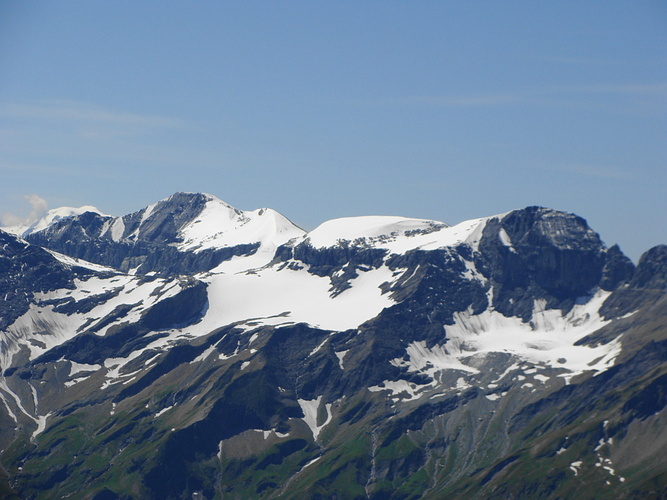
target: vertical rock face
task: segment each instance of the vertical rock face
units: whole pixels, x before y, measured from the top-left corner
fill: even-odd
[[[167,199],[161,201],[156,204],[124,217],[123,222],[124,230],[120,239],[131,239],[135,241],[146,241],[160,244],[181,243],[180,231],[183,227],[197,218],[204,209],[208,200],[208,196],[201,194],[177,193]]]
[[[479,247],[479,267],[491,281],[497,292],[494,296],[493,306],[503,314],[520,317],[530,321],[535,299],[545,299],[550,308],[559,308],[566,311],[572,307],[576,299],[586,294],[600,284],[605,264],[606,251],[598,235],[589,228],[585,220],[577,216],[539,207],[529,207],[523,210],[514,211],[499,219],[492,220],[486,225]]]
[[[68,217],[54,217],[21,240],[0,230],[0,496],[4,498],[467,498],[634,498],[667,496],[665,384],[667,377],[667,246],[657,246],[644,254],[636,268],[616,245],[608,249],[580,216],[536,206],[449,226],[441,222],[393,217],[363,217],[330,221],[307,234],[272,210],[240,211],[207,194],[179,193],[132,214],[115,218],[77,209]]]
[[[631,260],[622,253],[618,245],[614,245],[606,252],[606,261],[602,273],[602,278],[600,284],[601,288],[610,291],[617,289],[621,285],[629,283],[633,276],[635,271],[635,267]]]
[[[634,288],[646,288],[659,290],[663,290],[667,289],[667,245],[659,245],[649,250],[641,256],[635,273],[629,285]]]

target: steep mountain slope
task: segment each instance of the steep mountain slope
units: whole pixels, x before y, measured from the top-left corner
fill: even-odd
[[[255,265],[262,265],[273,256],[276,247],[300,235],[304,232],[274,210],[266,209],[244,212],[230,206],[209,194],[178,193],[134,213],[121,217],[106,216],[90,211],[77,216],[57,219],[42,230],[23,235],[28,241],[74,257],[113,267],[121,271],[142,274],[153,272],[161,274],[189,274],[209,270],[236,257],[254,256]]]
[[[0,297],[5,296],[1,327],[0,459],[5,475],[3,494],[26,498],[60,498],[72,494],[89,498],[524,498],[528,497],[643,498],[667,495],[665,411],[667,372],[667,245],[649,250],[635,267],[617,247],[607,248],[581,217],[537,206],[450,226],[441,222],[393,217],[364,217],[329,221],[307,234],[270,209],[243,213],[208,195],[180,193],[121,219],[87,212],[54,222],[21,240],[0,231]]]

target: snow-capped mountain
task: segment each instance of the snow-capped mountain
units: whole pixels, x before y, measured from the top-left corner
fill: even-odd
[[[134,213],[121,217],[111,217],[92,212],[85,213],[78,217],[55,221],[43,230],[28,236],[30,241],[61,252],[93,262],[111,266],[125,272],[139,273],[156,272],[163,274],[192,273],[209,270],[236,257],[252,257],[253,266],[260,266],[269,262],[278,246],[304,234],[302,230],[270,208],[245,212],[234,208],[211,195],[195,193],[178,193]]]
[[[61,207],[49,210],[44,216],[29,224],[21,224],[13,226],[0,227],[0,230],[19,236],[24,237],[36,232],[41,231],[54,224],[60,221],[77,216],[87,212],[95,213],[99,215],[103,215],[98,209],[92,206],[83,206],[78,208],[70,207]]]
[[[667,245],[648,250],[636,267],[616,246],[607,248],[583,218],[538,206],[452,225],[429,220],[377,216],[335,219],[307,233],[270,208],[243,212],[208,194],[178,193],[135,213],[115,218],[89,210],[50,220],[19,238],[0,231],[0,462],[7,474],[0,487],[3,496],[46,498],[76,495],[85,498],[319,498],[568,497],[632,497],[665,493],[665,386],[667,379]]]

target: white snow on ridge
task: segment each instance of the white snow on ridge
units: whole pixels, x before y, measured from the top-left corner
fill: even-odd
[[[116,269],[98,264],[92,263],[88,261],[68,256],[46,248],[43,249],[51,254],[60,262],[69,266],[81,267],[89,269],[95,271],[109,273],[119,273]]]
[[[145,208],[142,214],[142,217],[140,222],[138,226],[140,228],[143,223],[150,217],[155,208],[158,204],[159,202],[150,205]]]
[[[304,232],[276,211],[269,209],[261,209],[245,212],[234,208],[214,196],[208,195],[208,200],[204,208],[194,221],[181,228],[180,233],[184,241],[179,245],[179,249],[199,251],[210,248],[230,247],[243,244],[260,243],[260,247],[267,247],[273,250],[293,238],[302,236]]]
[[[441,222],[427,220],[388,216],[363,216],[334,219],[323,223],[307,235],[311,245],[317,248],[335,246],[342,240],[352,242],[359,240],[365,240],[369,243],[379,244],[381,247],[399,237],[408,237],[411,231],[425,231],[432,232],[448,226]]]
[[[392,253],[404,253],[413,249],[432,250],[467,243],[476,249],[487,221],[495,217],[501,217],[505,214],[495,216],[465,221],[453,226],[437,221],[399,217],[377,216],[342,218],[325,222],[302,238],[316,248],[336,246],[348,242],[356,245],[387,249]]]
[[[201,321],[177,331],[173,329],[165,343],[179,336],[203,336],[218,328],[238,322],[250,328],[262,325],[276,326],[303,323],[326,330],[341,331],[356,328],[395,303],[390,294],[382,291],[382,284],[396,282],[400,274],[384,265],[376,269],[360,270],[347,289],[333,296],[330,278],[309,273],[307,267],[268,266],[280,245],[306,242],[317,248],[349,244],[383,249],[399,254],[415,249],[430,250],[467,244],[476,250],[487,222],[504,214],[466,221],[454,226],[431,220],[379,216],[332,219],[307,234],[274,210],[241,211],[208,194],[206,203],[200,213],[179,230],[184,242],[178,244],[178,249],[196,252],[208,249],[256,243],[260,246],[253,255],[235,257],[197,277],[208,283],[209,306]],[[592,370],[600,372],[611,366],[620,349],[620,340],[594,347],[574,345],[577,341],[605,325],[597,311],[608,294],[600,292],[585,304],[577,305],[565,317],[557,310],[546,310],[543,302],[535,301],[533,321],[529,324],[490,310],[474,316],[469,310],[455,314],[453,324],[445,328],[446,343],[427,348],[425,342],[414,342],[406,348],[407,360],[399,358],[392,361],[393,365],[428,374],[436,381],[438,372],[458,369],[463,377],[473,377],[479,373],[479,359],[490,353],[506,353],[537,366],[564,369],[558,376],[567,382],[577,374]],[[112,279],[91,278],[83,282],[77,281],[77,290],[58,291],[42,299],[69,297],[80,300],[122,288],[119,295],[104,302],[85,314],[61,314],[39,303],[31,305],[29,311],[11,325],[0,345],[0,366],[9,366],[19,343],[24,342],[34,357],[76,335],[77,329],[89,319],[96,323],[120,304],[136,304],[119,322],[137,321],[143,312],[156,302],[181,290],[176,281],[156,280],[143,283],[136,277],[120,274]],[[120,239],[124,230],[123,219],[117,218],[106,227],[114,241]],[[466,279],[484,280],[471,263],[467,263]],[[51,252],[67,265],[83,265],[87,263]],[[510,236],[501,228],[499,235],[500,242],[513,250]],[[386,385],[385,389],[411,392],[411,385]],[[142,223],[150,216],[157,203],[144,209]],[[117,367],[109,370],[108,379],[119,379]],[[336,352],[341,369],[347,351]],[[215,351],[210,348],[194,361],[203,360]],[[546,376],[538,374],[532,378],[547,383]],[[89,264],[92,269],[107,271],[111,269]],[[66,213],[55,210],[51,220]],[[103,336],[113,323],[97,333]],[[325,340],[311,354],[324,346]],[[94,207],[81,207],[80,212]]]

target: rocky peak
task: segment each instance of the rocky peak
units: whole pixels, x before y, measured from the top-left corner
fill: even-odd
[[[667,245],[659,245],[650,249],[641,256],[632,280],[630,285],[634,288],[642,288],[662,290],[667,290]]]
[[[50,210],[41,218],[29,224],[25,224],[9,227],[0,228],[5,231],[21,237],[25,237],[31,234],[45,229],[58,222],[87,213],[92,213],[104,216],[96,207],[88,205],[76,208],[72,207],[62,207]]]
[[[258,267],[271,261],[277,247],[296,237],[303,235],[303,231],[277,212],[267,209],[244,212],[209,194],[180,192],[124,217],[114,217],[88,212],[56,221],[43,229],[26,236],[33,243],[78,258],[118,269],[125,272],[132,270],[139,274],[157,272],[164,275],[197,273],[213,269],[236,256],[262,255],[262,259],[256,259],[247,267]]]
[[[508,316],[519,316],[526,322],[532,318],[534,299],[545,299],[549,308],[557,308],[566,311],[572,307],[578,298],[586,295],[600,284],[605,263],[605,248],[597,233],[590,229],[584,219],[570,213],[534,206],[512,212],[489,220],[485,225],[475,261],[481,272],[490,279],[494,288],[493,305],[496,310]]]
[[[125,216],[115,222],[114,225],[122,223],[123,229],[121,239],[132,241],[147,241],[168,244],[183,241],[179,233],[184,226],[193,221],[199,216],[211,197],[201,193],[184,193],[180,192],[136,212]]]
[[[544,247],[548,246],[560,249],[575,249],[579,250],[588,249],[599,250],[603,245],[599,237],[588,225],[586,220],[574,214],[537,206],[532,206],[525,209],[515,210],[502,217],[501,224],[515,248],[523,245]]]
[[[635,271],[635,266],[629,258],[623,254],[618,245],[614,245],[606,251],[606,261],[603,270],[603,275],[600,284],[601,288],[611,291],[614,290],[624,283],[628,283],[632,278]]]

